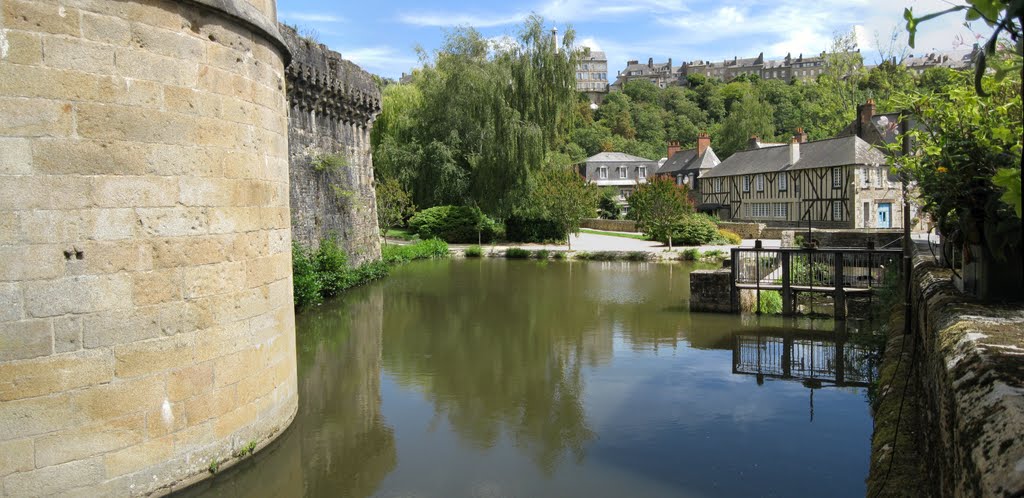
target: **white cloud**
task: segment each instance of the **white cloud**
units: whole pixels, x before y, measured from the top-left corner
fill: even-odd
[[[527,14],[520,13],[508,15],[482,16],[470,14],[462,14],[428,13],[407,13],[399,16],[399,21],[405,24],[430,27],[446,27],[467,25],[472,27],[481,28],[517,24],[527,17]]]
[[[284,12],[283,12],[278,15],[285,20],[295,21],[321,23],[336,23],[347,22],[344,17],[323,13]]]
[[[418,64],[417,59],[399,52],[392,47],[384,46],[366,47],[339,50],[343,58],[350,60],[371,73],[387,75],[394,75],[406,72]]]
[[[601,44],[597,42],[596,38],[590,37],[580,39],[577,43],[577,45],[583,47],[589,47],[593,51],[602,51]]]

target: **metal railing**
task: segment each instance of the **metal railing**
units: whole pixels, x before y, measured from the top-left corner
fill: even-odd
[[[816,249],[792,248],[765,249],[757,245],[753,248],[732,248],[733,303],[735,308],[738,289],[755,289],[758,293],[758,309],[760,305],[760,290],[780,290],[783,295],[783,314],[794,314],[794,292],[819,292],[832,294],[835,300],[837,318],[845,318],[845,298],[848,293],[870,292],[875,289],[891,284],[891,279],[899,279],[901,251],[897,249],[855,248],[838,248]]]
[[[813,337],[803,337],[799,334],[767,335],[735,334],[733,349],[733,373],[750,374],[789,380],[814,380],[833,383],[842,386],[867,386],[877,375],[877,367],[870,346],[846,341],[844,337],[823,338]]]

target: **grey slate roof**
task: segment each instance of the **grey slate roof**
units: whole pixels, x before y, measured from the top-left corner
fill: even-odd
[[[651,160],[628,154],[619,152],[602,152],[586,159],[585,163],[598,162],[643,162],[647,163],[656,162]]]
[[[669,174],[673,175],[709,169],[714,167],[721,162],[711,147],[708,147],[703,157],[697,158],[697,149],[692,149],[682,150],[676,153],[658,169],[657,174]]]
[[[800,148],[800,156],[796,164],[790,164],[790,146],[784,146],[742,151],[735,153],[705,175],[704,178],[752,174],[849,165],[877,165],[886,163],[886,158],[882,153],[857,136],[849,136],[799,144]]]

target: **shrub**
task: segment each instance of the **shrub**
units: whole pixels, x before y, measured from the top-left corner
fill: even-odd
[[[477,258],[482,257],[483,253],[481,246],[477,245],[473,245],[468,247],[464,250],[465,257]]]
[[[486,216],[478,209],[466,206],[436,206],[416,213],[409,221],[410,228],[418,233],[421,239],[426,239],[438,238],[450,243],[462,243],[487,242],[491,241],[499,230],[498,224]]]
[[[531,253],[527,250],[519,248],[508,248],[505,252],[505,257],[509,259],[526,259],[530,257]]]
[[[547,250],[540,250],[535,252],[534,251],[533,255],[536,259],[543,260],[547,260],[549,256],[549,251]]]
[[[407,245],[392,245],[382,248],[382,260],[390,264],[398,264],[420,259],[428,259],[448,256],[449,250],[447,243],[438,239],[430,239],[421,241]]]
[[[732,245],[738,245],[742,243],[742,237],[736,233],[732,231],[725,229],[718,229],[719,238],[720,238],[726,243]]]
[[[686,261],[695,261],[701,258],[701,253],[698,249],[694,248],[690,248],[683,251],[681,255],[680,259]]]
[[[642,251],[633,251],[625,254],[624,259],[628,261],[647,261],[649,258],[649,253]]]
[[[552,258],[555,260],[564,260],[566,256],[565,252],[559,251],[554,251],[552,254]]]
[[[513,216],[506,220],[505,225],[505,235],[507,239],[512,242],[537,243],[542,243],[550,241],[556,241],[560,242],[566,240],[567,234],[555,221],[541,218],[526,218]]]
[[[760,308],[762,313],[769,314],[782,314],[782,298],[780,292],[772,290],[764,290],[760,292]]]
[[[702,254],[702,258],[709,259],[723,259],[726,257],[726,253],[721,250],[715,249],[706,252]]]
[[[294,303],[296,307],[302,307],[322,302],[321,281],[316,271],[315,265],[305,249],[297,241],[293,241],[292,248],[293,282],[293,289]]]
[[[319,277],[321,286],[320,293],[325,297],[331,297],[336,295],[341,291],[349,287],[347,270],[349,270],[346,253],[338,247],[335,238],[331,236],[321,241],[320,246],[313,259],[316,273]]]
[[[718,238],[718,228],[714,221],[707,215],[700,213],[689,214],[684,216],[682,221],[675,230],[673,240],[681,244],[688,245],[702,245],[712,243]]]

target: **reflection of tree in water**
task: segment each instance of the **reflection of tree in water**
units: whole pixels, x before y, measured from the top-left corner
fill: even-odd
[[[348,294],[344,301],[328,309],[302,317],[297,325],[300,356],[300,411],[296,421],[302,429],[302,459],[306,474],[305,495],[322,496],[334,495],[355,496],[368,496],[373,494],[385,476],[397,466],[397,457],[393,431],[385,423],[380,411],[381,334],[383,295],[379,285]]]
[[[466,440],[483,448],[493,447],[504,432],[517,445],[527,449],[538,465],[547,473],[553,472],[561,456],[568,451],[580,462],[585,456],[585,444],[596,436],[587,425],[581,401],[583,387],[581,367],[585,359],[610,358],[611,338],[605,343],[585,338],[585,331],[595,329],[593,312],[564,304],[582,296],[582,291],[564,283],[569,271],[566,265],[553,265],[543,272],[530,272],[526,278],[514,271],[515,265],[483,261],[466,271],[450,272],[447,264],[417,266],[415,279],[394,279],[387,282],[384,334],[384,364],[402,384],[418,386],[434,404],[438,417],[445,413],[454,430]],[[544,298],[551,288],[562,289],[570,294],[554,300]],[[604,347],[607,355],[593,351]]]

